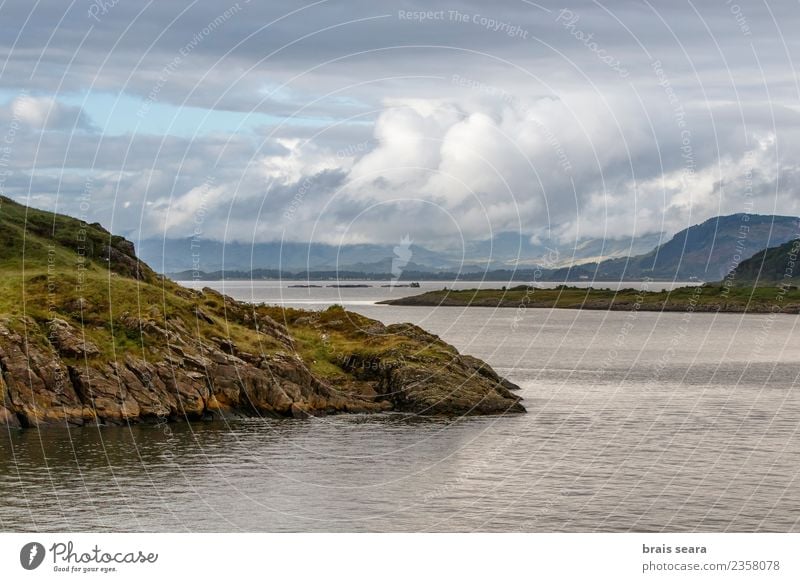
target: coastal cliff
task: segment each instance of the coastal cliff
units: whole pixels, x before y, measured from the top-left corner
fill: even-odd
[[[0,424],[15,426],[113,424],[211,419],[235,416],[305,416],[331,413],[392,411],[436,415],[494,414],[525,411],[512,384],[498,376],[485,362],[462,354],[435,336],[407,323],[388,326],[336,306],[320,313],[239,302],[210,289],[192,291],[162,277],[136,258],[132,244],[94,224],[25,207],[2,197],[0,201],[0,276]]]

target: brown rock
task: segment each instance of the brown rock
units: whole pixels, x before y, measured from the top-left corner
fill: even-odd
[[[158,375],[165,385],[167,392],[172,394],[176,398],[177,416],[190,420],[203,418],[206,408],[206,403],[210,394],[204,373],[188,370],[165,362],[157,365]]]
[[[0,322],[0,363],[5,387],[4,407],[16,416],[24,426],[36,426],[43,423],[63,423],[80,424],[84,422],[86,412],[70,381],[68,371],[52,347],[42,338],[36,335],[39,329],[33,321],[28,318],[20,319],[19,324],[28,327],[28,337],[37,342],[26,342],[22,335],[10,328],[6,322]]]
[[[21,426],[19,420],[16,415],[12,413],[4,407],[0,407],[0,427],[9,427],[16,428]]]
[[[391,369],[381,383],[381,392],[393,403],[396,410],[403,410],[426,415],[461,415],[494,414],[524,412],[520,399],[500,384],[467,368],[424,366],[412,363]]]
[[[55,318],[49,322],[49,327],[48,338],[61,355],[72,358],[89,358],[97,356],[101,353],[99,348],[93,343],[85,339],[82,333],[77,330],[67,322],[61,319]]]
[[[140,420],[141,409],[138,403],[116,372],[115,366],[110,364],[103,369],[88,366],[74,367],[69,368],[70,377],[81,399],[93,412],[97,419],[108,423],[121,424],[125,422]]]

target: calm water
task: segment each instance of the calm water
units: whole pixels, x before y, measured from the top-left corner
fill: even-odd
[[[331,417],[308,420],[255,420],[162,427],[11,431],[0,440],[0,530],[281,531],[800,531],[800,392],[797,388],[800,352],[797,317],[605,312],[587,311],[392,307],[372,305],[373,299],[416,289],[291,289],[269,282],[252,289],[249,283],[227,285],[225,291],[239,298],[321,306],[336,302],[386,322],[414,321],[466,352],[484,358],[522,387],[528,415],[461,419],[423,419],[400,415]]]
[[[333,282],[303,281],[226,281],[190,281],[180,282],[185,286],[197,289],[212,287],[238,299],[245,301],[280,303],[290,306],[311,309],[325,308],[333,304],[340,304],[350,308],[373,305],[377,301],[404,297],[444,288],[455,289],[495,289],[503,286],[502,282],[491,281],[420,281],[420,288],[390,287],[387,282],[367,281],[348,281],[342,284],[353,285],[364,285],[368,287],[346,288],[335,288]],[[633,288],[657,291],[701,284],[682,282],[651,282],[647,283],[627,282],[570,282],[570,286],[585,288],[590,286],[596,288]],[[556,287],[559,283],[540,282],[535,285],[543,289]],[[313,288],[301,288],[300,285],[319,285]],[[519,282],[512,285],[520,285],[525,283]]]

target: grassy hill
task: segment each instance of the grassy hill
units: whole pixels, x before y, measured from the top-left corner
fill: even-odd
[[[132,243],[100,227],[69,217],[32,209],[2,197],[0,213],[0,424],[31,426],[42,424],[126,423],[147,420],[191,420],[230,415],[302,416],[330,412],[375,412],[391,410],[428,414],[488,414],[525,411],[507,383],[482,361],[461,354],[435,336],[409,323],[388,326],[338,307],[319,313],[237,302],[210,289],[192,291],[156,274],[136,257]]]
[[[5,270],[14,269],[33,271],[55,265],[59,267],[70,266],[77,268],[82,265],[86,268],[96,272],[98,268],[104,271],[108,269],[120,275],[152,282],[158,278],[149,267],[139,262],[135,255],[133,244],[122,237],[112,235],[99,224],[88,224],[77,219],[24,206],[0,195],[0,256],[1,268]]]
[[[779,246],[762,250],[739,264],[725,279],[737,286],[757,286],[796,285],[800,284],[800,265],[796,262],[800,254],[800,239],[796,239]]]

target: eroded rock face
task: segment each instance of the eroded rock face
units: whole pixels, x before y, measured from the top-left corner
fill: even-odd
[[[401,358],[398,366],[386,366],[386,372],[380,380],[378,390],[398,409],[423,414],[460,415],[495,414],[525,411],[520,398],[510,391],[520,388],[499,376],[488,364],[477,358],[460,354],[452,347],[452,358],[430,364],[423,361]],[[444,343],[437,337],[411,324],[398,324],[386,327],[389,333],[404,335],[430,343]]]
[[[100,349],[93,343],[85,340],[69,323],[62,319],[54,318],[49,325],[49,340],[60,354],[72,358],[82,358],[86,357],[90,358],[100,354]]]
[[[0,322],[0,396],[0,425],[17,426],[37,426],[43,424],[82,425],[88,423],[120,424],[151,420],[198,420],[217,415],[253,415],[306,416],[311,414],[345,412],[375,412],[388,409],[388,403],[339,394],[312,374],[299,357],[279,354],[245,360],[222,350],[220,346],[202,346],[195,342],[188,346],[174,347],[170,356],[155,364],[130,354],[124,355],[121,362],[102,363],[95,360],[81,361],[88,352],[96,355],[91,345],[78,340],[69,323],[57,321],[54,326],[58,332],[49,336],[53,344],[42,345],[28,341],[5,322]],[[30,329],[29,337],[43,338],[35,322],[25,318],[22,323]],[[227,340],[223,340],[228,351],[236,349]]]
[[[0,364],[5,388],[4,393],[4,407],[13,414],[23,426],[36,426],[43,424],[62,422],[69,424],[82,424],[91,414],[75,391],[69,376],[69,371],[51,345],[32,341],[0,321]],[[25,317],[22,322],[25,326],[35,328],[35,323]],[[36,335],[35,339],[40,340],[42,336]]]
[[[412,364],[392,371],[381,386],[382,391],[398,409],[428,415],[460,415],[499,414],[511,412],[524,412],[520,399],[511,393],[502,385],[454,366],[444,370],[421,368]]]
[[[200,341],[179,323],[121,317],[120,324],[140,331],[164,344],[158,361],[148,361],[143,353],[116,354],[117,361],[106,361],[97,345],[87,341],[68,321],[56,319],[43,326],[28,318],[0,322],[0,425],[29,427],[43,425],[123,424],[142,421],[197,420],[223,416],[286,416],[303,417],[325,413],[402,411],[424,414],[490,414],[525,411],[518,398],[508,390],[516,387],[497,375],[484,361],[458,354],[456,350],[416,326],[387,326],[385,332],[438,344],[448,356],[435,361],[375,356],[371,361],[360,361],[355,355],[344,357],[342,366],[352,377],[333,386],[313,374],[295,350],[295,341],[286,327],[262,315],[251,320],[255,333],[269,336],[280,348],[259,354],[244,352],[228,337]],[[244,307],[232,304],[242,318],[249,317]]]

